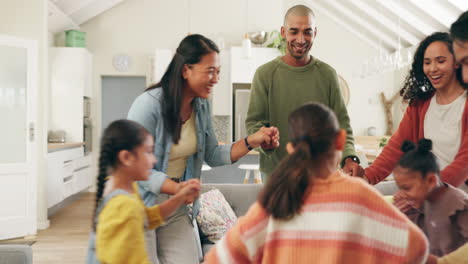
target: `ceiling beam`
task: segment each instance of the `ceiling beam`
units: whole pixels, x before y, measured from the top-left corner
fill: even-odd
[[[427,0],[422,1],[420,0],[410,0],[410,3],[416,7],[421,11],[439,23],[444,26],[444,30],[447,30],[450,26],[453,21],[452,22],[452,17],[455,15],[448,11],[447,11],[445,7],[441,5],[441,1]]]
[[[416,30],[420,32],[424,35],[426,36],[431,34],[437,30],[433,27],[427,24],[420,19],[416,17],[407,10],[400,5],[396,4],[394,1],[384,0],[376,0],[380,5],[384,7],[395,15],[399,16],[400,19],[405,22]]]
[[[349,9],[345,7],[338,1],[327,1],[327,3],[346,16],[361,27],[364,28],[377,37],[377,38],[382,40],[387,45],[392,47],[396,49],[398,48],[398,43],[396,39],[390,37],[383,32],[378,29],[368,21],[361,17],[362,16],[357,15]]]
[[[459,11],[463,12],[467,10],[468,10],[468,1],[464,0],[448,0],[449,3],[453,5],[452,6],[456,7]]]
[[[105,1],[100,0],[96,1],[91,2],[87,5],[70,15],[78,24],[81,24],[91,19],[112,8],[118,4],[124,1],[125,0],[107,0]]]
[[[318,1],[313,4],[315,10],[327,16],[340,26],[359,38],[377,50],[379,49],[379,45],[377,41],[370,38],[365,34],[356,30],[356,28],[351,26],[347,23],[346,23],[341,19],[331,12],[326,8]],[[387,51],[388,51],[388,49],[384,47]]]
[[[398,35],[404,40],[412,45],[417,45],[419,42],[421,40],[411,33],[407,31],[402,27],[385,16],[379,11],[362,0],[349,0],[351,4],[352,4],[365,13],[371,17],[376,21],[393,32]]]
[[[48,31],[52,33],[55,33],[71,29],[79,29],[79,24],[66,14],[58,7],[52,1],[48,1]]]
[[[61,1],[56,4],[63,10],[64,14],[65,12],[67,15],[71,15],[76,12],[77,12],[83,8],[91,4],[91,3],[96,0],[82,0],[76,1]]]

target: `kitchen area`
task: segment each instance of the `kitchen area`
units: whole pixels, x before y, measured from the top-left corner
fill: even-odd
[[[93,127],[91,113],[91,94],[92,54],[85,48],[74,45],[78,47],[50,47],[49,51],[50,89],[49,122],[47,141],[48,141],[47,168],[48,173],[47,182],[47,205],[49,217],[72,200],[76,194],[89,189],[93,182],[92,163],[92,133]]]

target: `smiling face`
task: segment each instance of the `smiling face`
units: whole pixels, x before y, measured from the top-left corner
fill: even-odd
[[[453,43],[453,48],[455,55],[456,60],[459,65],[461,65],[462,69],[463,82],[468,85],[468,41],[455,40]]]
[[[425,178],[422,177],[421,172],[412,170],[398,166],[394,169],[394,176],[396,183],[399,188],[410,200],[414,208],[420,208],[424,202],[428,197],[432,189],[436,186],[437,182],[437,176],[433,173],[428,173]]]
[[[207,100],[215,84],[219,81],[220,65],[219,56],[217,52],[210,52],[202,57],[199,63],[187,65],[184,66],[183,77],[186,81],[186,85],[184,88],[184,93],[187,93],[191,97],[201,97]]]
[[[429,45],[424,53],[423,67],[423,71],[433,86],[436,90],[448,88],[449,86],[453,85],[457,82],[456,75],[457,64],[455,62],[454,55],[450,52],[446,43],[439,41],[435,41]]]
[[[313,18],[312,14],[301,16],[292,14],[287,17],[284,25],[281,29],[281,33],[282,37],[286,40],[287,46],[286,57],[290,59],[301,60],[308,60],[308,54],[313,44],[314,39],[316,35],[316,29],[315,22]]]

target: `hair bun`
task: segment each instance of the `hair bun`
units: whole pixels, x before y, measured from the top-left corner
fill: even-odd
[[[426,151],[428,152],[432,150],[432,141],[428,139],[423,138],[418,141],[418,151]]]
[[[408,140],[405,140],[402,145],[401,148],[402,151],[406,153],[407,152],[412,150],[416,148],[415,144],[412,142]]]

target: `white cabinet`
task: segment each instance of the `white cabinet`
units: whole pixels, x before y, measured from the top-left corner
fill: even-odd
[[[47,160],[48,164],[47,187],[47,204],[49,208],[59,203],[71,195],[82,191],[91,186],[91,155],[85,156],[84,155],[83,147],[59,150],[48,153]]]
[[[239,105],[238,101],[233,107],[234,95],[234,84],[251,84],[255,73],[258,67],[274,59],[282,54],[277,49],[271,48],[264,48],[256,47],[252,48],[252,56],[248,58],[244,57],[242,51],[242,47],[233,47],[229,50],[224,50],[220,52],[221,70],[220,80],[213,91],[213,95],[212,99],[213,110],[212,114],[215,116],[229,116],[229,123],[227,129],[229,129],[228,137],[232,138],[232,135],[242,135],[246,133],[238,129],[244,129],[244,125],[238,126],[239,122],[244,122],[246,113],[248,106],[248,100],[240,100],[245,103]],[[233,108],[236,114],[241,107],[243,115],[239,115],[233,114]],[[233,125],[233,118],[235,120],[236,126]],[[236,132],[232,131],[234,127],[236,127]]]
[[[67,142],[83,142],[83,96],[90,96],[92,79],[91,62],[92,58],[90,53],[84,48],[55,47],[50,49],[49,54],[50,86],[49,130],[63,130],[67,132]]]
[[[87,155],[79,158],[74,161],[74,172],[73,176],[74,178],[74,193],[77,193],[84,190],[88,188],[92,185],[93,174],[91,168],[91,155]]]
[[[85,70],[84,77],[85,78],[84,83],[84,91],[83,95],[87,97],[92,98],[93,96],[92,81],[93,83],[93,70],[92,65],[93,67],[92,54],[87,51],[83,54],[84,59],[83,64]]]
[[[48,169],[47,178],[47,207],[49,208],[59,203],[63,198],[63,179],[62,175],[63,167],[63,161],[61,155],[61,150],[56,152],[50,153],[47,156],[47,165]]]
[[[247,58],[243,55],[241,47],[231,47],[231,83],[245,83],[250,84],[258,67],[268,62],[281,55],[277,49],[271,48],[252,48],[252,57]]]
[[[212,97],[212,114],[219,116],[230,116],[232,109],[232,89],[230,69],[230,50],[222,50],[220,53],[220,64],[221,68],[219,81],[217,85],[214,87]]]

